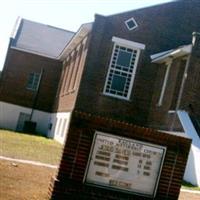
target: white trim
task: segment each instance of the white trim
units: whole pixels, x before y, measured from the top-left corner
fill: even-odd
[[[16,36],[20,25],[22,20],[22,18],[20,17],[18,17],[15,24],[10,37],[13,39],[15,39]]]
[[[130,99],[130,96],[132,91],[133,85],[135,78],[135,76],[138,64],[139,59],[141,52],[141,50],[138,50],[135,61],[134,66],[134,67],[131,79],[130,86],[128,93],[128,99]]]
[[[113,36],[112,39],[112,41],[120,45],[127,47],[133,48],[140,49],[144,50],[145,48],[145,44],[140,43],[124,39]]]
[[[183,110],[178,110],[177,112],[179,119],[186,134],[187,135],[193,139],[192,144],[198,148],[200,149],[200,141],[197,133],[195,128],[194,127],[194,126],[187,112]]]
[[[163,52],[158,53],[150,56],[152,60],[153,63],[159,63],[157,64],[163,63],[169,61],[169,59],[174,58],[176,58],[190,54],[192,49],[192,45],[184,45],[186,46],[178,47],[180,48],[170,50]]]
[[[169,72],[172,64],[172,60],[170,60],[167,66],[165,75],[162,88],[159,100],[158,102],[158,106],[161,106],[163,102],[164,94],[166,90],[167,80],[168,82]]]
[[[59,142],[59,143],[64,144],[67,137],[68,130],[70,123],[71,116],[71,112],[60,112],[56,113],[52,113],[50,118],[50,122],[52,125],[51,131],[50,129],[48,132],[48,136],[54,139]]]
[[[177,112],[174,110],[170,110],[169,109],[168,114],[173,114]]]
[[[137,28],[138,26],[138,25],[135,19],[133,17],[125,21],[125,24],[128,29],[129,30],[133,30]],[[129,22],[132,21],[134,22],[135,26],[131,28],[129,27],[128,22]]]

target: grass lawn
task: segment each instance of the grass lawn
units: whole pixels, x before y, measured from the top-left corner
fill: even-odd
[[[2,156],[6,156],[8,157],[21,159],[32,160],[50,164],[57,165],[58,165],[61,157],[62,151],[63,146],[57,142],[51,139],[46,138],[41,136],[36,136],[32,135],[13,132],[10,131],[0,130],[0,155]]]

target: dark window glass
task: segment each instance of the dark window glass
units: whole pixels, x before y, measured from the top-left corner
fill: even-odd
[[[131,53],[125,52],[124,51],[120,51],[118,57],[117,61],[117,65],[120,65],[128,68],[130,64],[131,57]]]
[[[136,25],[134,21],[132,20],[131,20],[127,22],[128,27],[131,29],[135,27]]]
[[[111,89],[114,90],[120,91],[123,92],[126,80],[126,79],[127,78],[123,77],[117,75],[115,75],[114,74],[113,79],[111,86]]]

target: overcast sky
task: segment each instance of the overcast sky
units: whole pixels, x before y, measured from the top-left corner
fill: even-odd
[[[0,3],[0,67],[0,71],[3,67],[3,64],[5,59],[9,38],[16,20],[18,16],[27,19],[62,28],[67,30],[76,31],[82,23],[90,22],[94,20],[94,13],[105,15],[113,14],[126,11],[157,4],[162,3],[168,2],[171,0],[1,0]]]

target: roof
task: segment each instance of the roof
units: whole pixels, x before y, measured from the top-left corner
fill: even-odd
[[[81,40],[83,40],[92,29],[93,24],[92,22],[90,23],[86,23],[81,25],[79,29],[74,35],[71,39],[65,46],[65,47],[59,56],[59,59],[63,61],[67,56],[77,45]]]
[[[16,48],[21,50],[40,55],[53,58],[57,58],[63,50],[67,43],[70,41],[74,34],[73,32],[62,29],[47,25],[39,23],[24,19],[18,19],[17,24],[16,22],[15,28],[11,37],[13,40],[12,44],[12,48]]]
[[[151,55],[152,62],[155,63],[163,63],[167,61],[171,58],[175,58],[187,55],[191,53],[192,45],[190,44],[191,45],[186,45],[178,47],[179,48],[169,50],[167,51],[161,52]]]

